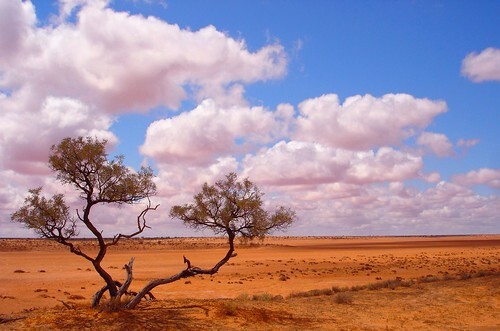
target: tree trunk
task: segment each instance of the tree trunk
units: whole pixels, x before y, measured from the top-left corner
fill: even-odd
[[[187,265],[186,269],[178,273],[167,278],[163,278],[150,281],[140,292],[136,294],[132,300],[125,306],[128,309],[134,309],[139,303],[147,294],[152,294],[149,292],[156,287],[162,285],[174,282],[180,280],[181,278],[185,278],[194,276],[198,274],[207,274],[211,275],[217,273],[220,267],[229,261],[229,259],[235,256],[234,249],[234,242],[235,234],[229,229],[227,229],[229,245],[228,251],[224,257],[210,269],[200,269],[200,268],[191,266],[191,262],[184,257],[184,261]]]
[[[108,273],[101,267],[100,262],[94,260],[93,264],[95,269],[98,273],[103,279],[105,281],[106,285],[104,288],[97,292],[92,301],[92,307],[98,306],[100,299],[106,290],[108,291],[111,298],[112,299],[116,297],[118,293],[118,289],[115,282],[109,273]],[[102,291],[102,292],[98,297],[97,295]]]

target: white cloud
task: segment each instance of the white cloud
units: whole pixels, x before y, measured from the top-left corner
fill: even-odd
[[[244,41],[231,38],[210,25],[198,31],[183,30],[176,25],[154,18],[113,11],[102,1],[62,1],[60,9],[63,17],[77,9],[77,23],[62,22],[53,26],[37,27],[33,25],[33,15],[13,22],[6,21],[13,26],[2,30],[9,32],[0,39],[3,46],[2,54],[9,54],[10,62],[5,62],[0,68],[4,73],[1,85],[9,89],[28,88],[35,94],[72,97],[112,114],[128,111],[146,111],[161,104],[175,109],[188,96],[184,86],[191,86],[200,97],[205,97],[237,99],[244,91],[238,83],[246,83],[283,77],[286,72],[287,59],[283,47],[278,44],[267,45],[255,52],[249,52]],[[33,14],[33,5],[27,1],[22,4],[6,6],[2,12],[5,17],[18,17],[21,10]]]
[[[281,201],[288,202],[299,212],[299,223],[290,231],[290,235],[305,233],[319,235],[339,235],[416,234],[448,234],[481,233],[498,230],[498,208],[500,208],[500,196],[481,196],[466,188],[452,183],[440,182],[428,189],[422,190],[410,187],[399,182],[383,185],[372,185],[348,186],[336,184],[316,185],[313,190],[308,189],[287,191],[285,196],[281,196]]]
[[[481,141],[478,139],[468,139],[470,140],[462,139],[462,138],[458,140],[457,145],[457,146],[465,148],[470,148],[478,144]]]
[[[362,150],[389,145],[401,145],[405,139],[414,135],[417,131],[427,127],[436,116],[446,111],[446,104],[441,101],[434,101],[427,99],[419,99],[407,94],[388,94],[378,99],[370,95],[349,97],[341,105],[337,95],[329,94],[316,98],[306,100],[299,105],[300,116],[297,120],[297,129],[293,136],[296,140],[319,142],[334,147],[356,150]]]
[[[182,113],[174,117],[153,122],[147,130],[145,142],[140,151],[148,157],[153,158],[157,163],[203,165],[210,164],[215,158],[234,153],[241,153],[255,145],[263,144],[273,140],[283,135],[288,121],[291,114],[282,106],[275,112],[268,111],[261,107],[250,108],[237,106],[229,108],[221,108],[212,100],[205,100],[198,107],[191,111]],[[238,146],[238,139],[243,142]]]
[[[461,74],[475,82],[490,81],[500,81],[500,49],[490,47],[479,53],[473,52],[469,54],[463,59],[462,63]]]
[[[114,116],[132,111],[147,111],[158,104],[174,108],[188,97],[188,90],[196,92],[192,97],[211,96],[221,102],[243,104],[244,83],[280,78],[286,73],[287,60],[283,47],[277,43],[265,46],[254,52],[248,50],[244,41],[232,38],[210,25],[198,31],[191,31],[153,17],[145,17],[112,10],[104,0],[59,0],[59,16],[46,26],[37,24],[34,5],[29,1],[0,1],[0,92],[0,108],[2,112],[0,124],[0,171],[13,171],[27,175],[48,175],[47,159],[50,146],[69,136],[88,135],[107,139],[111,145],[117,144],[117,138],[110,130]],[[266,112],[257,109],[250,114]],[[256,127],[266,123],[255,122]]]
[[[268,149],[263,149],[256,155],[248,155],[243,162],[244,173],[259,182],[269,185],[313,185],[329,183],[342,183],[365,184],[388,181],[400,181],[418,177],[423,165],[420,157],[398,151],[388,147],[381,148],[376,152],[372,151],[356,152],[341,149],[337,149],[315,143],[291,141],[287,143],[282,141]]]
[[[500,189],[500,169],[480,168],[482,169],[470,171],[466,174],[459,174],[452,177],[452,181],[458,184],[468,186],[481,185],[485,185],[494,188]]]
[[[170,205],[189,201],[205,181],[211,183],[232,171],[236,171],[256,182],[265,192],[266,205],[285,204],[298,210],[300,219],[290,234],[378,234],[455,233],[476,231],[497,232],[500,197],[475,194],[469,186],[480,185],[499,188],[499,170],[481,169],[453,177],[451,183],[443,182],[438,172],[424,173],[423,157],[408,145],[408,138],[415,137],[418,144],[439,156],[452,155],[453,149],[446,135],[424,132],[437,115],[446,112],[446,102],[399,94],[352,96],[341,103],[334,93],[303,101],[297,108],[284,102],[274,110],[248,106],[244,98],[246,84],[281,77],[286,74],[287,57],[281,44],[271,43],[254,52],[248,50],[244,41],[232,38],[211,25],[194,32],[155,18],[113,11],[105,0],[59,0],[59,18],[47,26],[37,25],[34,7],[30,1],[0,1],[0,89],[1,122],[0,132],[0,236],[26,235],[17,224],[8,223],[9,214],[19,207],[28,188],[43,184],[48,194],[63,191],[78,208],[81,204],[67,186],[62,186],[50,175],[46,164],[50,146],[67,136],[94,135],[118,143],[110,129],[115,116],[131,111],[146,111],[158,105],[174,108],[189,97],[201,102],[195,109],[150,123],[141,152],[154,162],[158,175],[156,179],[159,195],[153,201],[161,204],[161,212],[150,214],[154,230],[146,235],[175,235],[192,233],[179,229],[179,223],[165,221]],[[112,235],[117,224],[130,224],[130,209],[103,209],[100,215],[106,234]],[[467,63],[475,61],[492,73],[483,53],[469,57]],[[472,147],[478,140],[461,140],[456,144],[460,147]],[[412,187],[413,180],[424,180],[426,189]],[[479,80],[491,77],[483,73],[472,76]],[[295,50],[300,50],[302,43],[298,40]]]
[[[5,67],[7,67],[16,60],[18,54],[25,46],[25,42],[30,36],[31,31],[36,21],[35,11],[31,2],[25,1],[0,1],[0,32],[0,49],[2,50],[0,53],[0,70]]]
[[[47,97],[41,104],[39,109],[19,109],[17,105],[23,105],[23,101],[14,96],[7,98],[0,99],[0,107],[3,111],[0,127],[0,164],[3,169],[12,169],[20,173],[39,174],[48,174],[47,166],[48,156],[51,146],[66,137],[83,136],[95,136],[109,141],[111,147],[117,143],[117,137],[109,131],[111,120],[109,116],[101,114],[78,100],[66,98]]]
[[[454,155],[453,146],[447,137],[443,134],[428,132],[424,132],[419,135],[416,141],[418,145],[422,146],[431,152],[440,157],[445,157]]]

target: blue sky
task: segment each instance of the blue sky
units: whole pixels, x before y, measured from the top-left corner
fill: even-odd
[[[483,82],[477,85],[460,74],[461,62],[468,53],[500,45],[500,27],[497,14],[500,10],[500,4],[492,1],[477,2],[463,1],[444,2],[440,1],[265,1],[246,2],[242,1],[168,1],[165,8],[159,3],[125,2],[113,7],[135,13],[160,17],[169,22],[195,31],[210,24],[236,38],[243,38],[251,51],[270,41],[277,40],[286,47],[290,61],[287,75],[283,79],[258,83],[247,86],[247,97],[251,102],[273,108],[284,101],[295,105],[305,99],[328,93],[336,93],[342,98],[358,94],[382,95],[388,93],[408,93],[418,97],[446,100],[450,112],[437,117],[434,124],[446,132],[451,139],[457,140],[462,137],[473,137],[481,140],[481,147],[469,152],[471,157],[440,165],[438,160],[428,160],[446,174],[485,166],[499,168],[500,156],[492,151],[500,150],[498,127],[499,115],[498,82]],[[143,126],[148,125],[151,118],[143,118]],[[129,157],[129,149],[119,149]],[[188,99],[186,109],[194,105]],[[126,131],[129,123],[124,122],[123,127]],[[117,131],[121,126],[119,122],[115,124]],[[135,140],[134,145],[140,144],[141,140]],[[138,117],[133,120],[142,122]]]
[[[496,233],[500,231],[500,132],[500,25],[498,21],[499,1],[141,1],[63,0],[1,3],[0,14],[5,18],[2,29],[9,32],[0,41],[6,51],[0,58],[0,105],[4,110],[6,131],[19,132],[27,142],[4,133],[1,178],[8,186],[0,196],[3,219],[16,208],[31,183],[45,186],[48,192],[60,191],[44,165],[49,147],[67,135],[91,134],[110,140],[112,154],[125,154],[125,163],[135,168],[147,163],[153,166],[158,176],[159,198],[166,211],[171,204],[187,202],[203,182],[216,180],[231,170],[256,181],[273,200],[268,205],[287,204],[296,209],[300,219],[289,234],[373,235],[386,234]],[[152,218],[156,235],[182,235],[187,233],[175,222],[165,220],[165,214]],[[9,223],[0,236],[26,234]],[[118,223],[125,221],[127,213],[111,210]],[[42,132],[36,147],[28,141],[34,132]],[[30,130],[17,128],[30,121]],[[38,125],[32,118],[48,118]],[[104,226],[112,232],[113,222]]]

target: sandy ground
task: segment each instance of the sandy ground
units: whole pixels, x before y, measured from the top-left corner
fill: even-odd
[[[160,311],[169,316],[184,317],[188,320],[214,329],[235,328],[260,329],[279,328],[289,329],[302,328],[346,329],[407,329],[411,326],[420,329],[465,329],[490,330],[500,329],[500,322],[496,316],[499,308],[499,275],[464,280],[454,280],[425,283],[392,290],[350,292],[354,303],[347,305],[334,304],[331,296],[286,299],[290,293],[319,289],[360,285],[397,278],[405,280],[427,277],[456,279],[459,274],[473,275],[480,271],[498,272],[500,268],[500,236],[454,236],[446,237],[334,238],[269,238],[260,245],[237,245],[237,256],[215,276],[194,277],[154,289],[154,293],[159,301],[142,307],[135,315],[140,322],[143,314],[156,314]],[[35,312],[35,317],[24,321],[23,327],[36,328],[37,313],[51,308],[49,315],[65,314],[61,301],[75,305],[84,311],[93,293],[101,286],[102,282],[89,263],[54,243],[41,240],[4,240],[0,241],[0,313],[4,316],[19,316],[30,311]],[[210,267],[225,254],[224,239],[188,238],[182,239],[156,239],[132,240],[111,249],[103,263],[117,279],[123,279],[125,274],[122,268],[131,256],[135,256],[133,289],[137,290],[150,279],[174,274],[183,269],[182,256],[186,256],[197,266]],[[285,300],[254,300],[242,299],[264,294],[281,295]],[[81,242],[81,248],[95,250],[91,242]],[[256,324],[254,328],[249,323],[260,320],[263,324]],[[2,326],[8,328],[19,324],[7,323]],[[112,318],[102,314],[98,318]],[[70,325],[59,325],[66,330]],[[176,306],[189,306],[179,310]],[[169,327],[190,326],[180,324]],[[96,324],[87,327],[95,330]],[[437,320],[444,322],[440,327]]]

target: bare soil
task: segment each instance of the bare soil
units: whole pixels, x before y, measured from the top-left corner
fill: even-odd
[[[89,299],[103,283],[86,261],[70,253],[55,243],[44,240],[0,239],[0,323],[0,329],[90,329],[95,330],[164,329],[285,330],[310,329],[341,330],[500,330],[499,310],[500,306],[500,236],[487,236],[344,238],[315,238],[273,237],[260,244],[242,244],[237,246],[238,255],[212,277],[194,277],[155,289],[156,301],[141,303],[138,310],[113,312],[88,308]],[[168,276],[183,269],[182,256],[188,257],[195,266],[210,267],[225,254],[225,241],[220,238],[184,238],[180,239],[144,239],[130,240],[110,251],[103,264],[119,279],[126,277],[122,266],[135,256],[133,289],[137,290],[150,279]],[[373,285],[398,279],[400,285],[387,288]],[[80,241],[82,249],[95,250],[95,245],[90,241]],[[308,297],[312,290],[321,295]],[[332,288],[346,292],[331,293]]]

